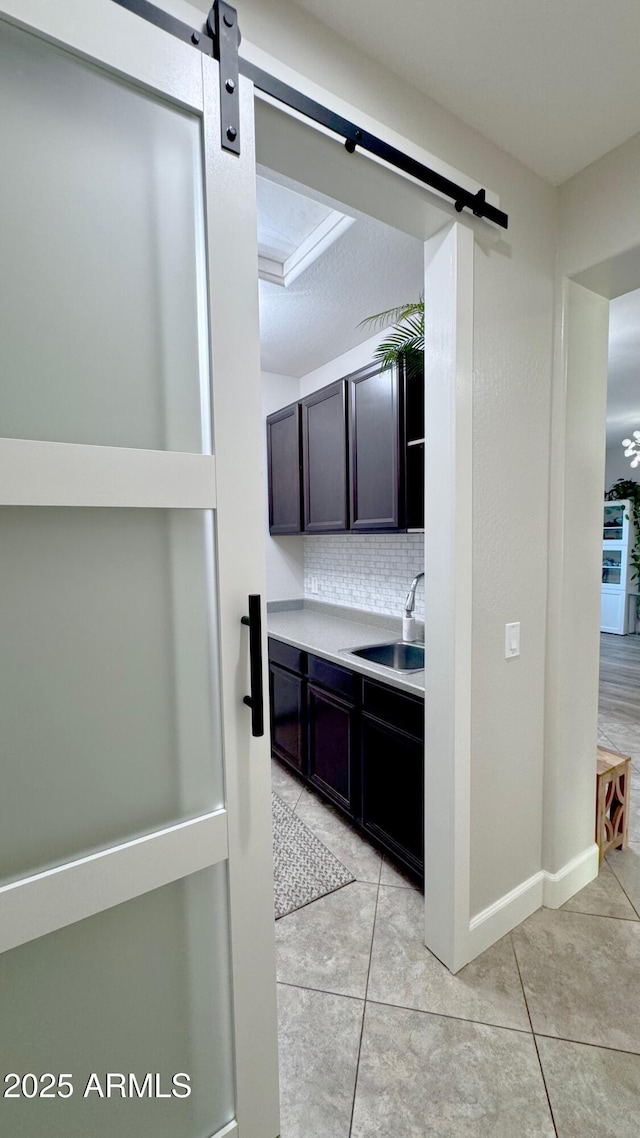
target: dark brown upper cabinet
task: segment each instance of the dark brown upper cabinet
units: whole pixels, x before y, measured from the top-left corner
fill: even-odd
[[[376,363],[309,395],[303,401],[267,417],[270,534],[345,532],[392,532],[423,529],[424,521],[424,376],[408,376],[402,367],[383,369]]]
[[[393,530],[404,527],[405,499],[405,464],[402,449],[402,399],[403,389],[398,368],[381,369],[379,365],[373,365],[349,376],[349,436],[351,529],[355,531]]]
[[[347,409],[345,380],[341,380],[310,395],[302,401],[302,431],[304,530],[308,533],[340,532],[349,529],[347,473]]]
[[[407,375],[403,367],[382,368],[377,363],[349,376],[349,429],[351,530],[365,532],[422,529],[424,525],[424,379],[422,374]]]
[[[296,403],[268,416],[267,422],[268,487],[269,493],[269,526],[271,535],[281,535],[301,533],[302,527],[300,404]]]

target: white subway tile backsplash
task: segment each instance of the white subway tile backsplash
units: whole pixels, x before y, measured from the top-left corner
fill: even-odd
[[[410,583],[414,576],[424,569],[424,534],[389,534],[383,535],[338,534],[321,536],[308,536],[304,538],[304,597],[396,616],[401,615]],[[415,615],[424,620],[424,589],[421,581],[417,588]],[[318,592],[311,593],[311,577],[317,580]]]

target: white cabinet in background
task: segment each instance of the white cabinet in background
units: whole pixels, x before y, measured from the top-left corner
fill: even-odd
[[[628,628],[629,595],[638,593],[638,580],[632,580],[631,554],[635,543],[635,532],[632,520],[631,503],[627,500],[604,502],[602,557],[601,631],[623,635],[628,631],[635,631],[635,605],[633,605],[633,628]]]

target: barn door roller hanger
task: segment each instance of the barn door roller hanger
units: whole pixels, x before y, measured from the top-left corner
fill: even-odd
[[[240,124],[238,86],[238,74],[244,75],[261,91],[342,137],[347,151],[352,154],[358,147],[454,201],[456,211],[470,209],[475,216],[491,221],[504,229],[508,228],[508,215],[486,201],[486,192],[483,187],[475,193],[458,185],[438,172],[418,161],[247,61],[239,57],[240,34],[236,9],[224,0],[215,0],[203,29],[197,31],[146,0],[113,0],[118,4],[219,61],[221,129],[221,147],[233,153],[240,154]]]

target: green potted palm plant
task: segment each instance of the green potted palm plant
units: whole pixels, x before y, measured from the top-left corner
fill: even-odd
[[[421,374],[424,366],[424,301],[421,296],[417,301],[404,304],[367,317],[361,322],[360,327],[369,327],[375,330],[389,329],[385,338],[376,348],[373,358],[385,368],[397,365],[404,361],[409,376]]]

